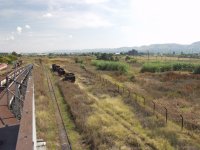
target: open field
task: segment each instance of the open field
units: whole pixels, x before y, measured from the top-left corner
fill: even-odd
[[[119,57],[121,62],[129,67],[124,75],[118,70],[97,69],[93,64],[95,57],[85,56],[77,57],[82,61],[76,61],[76,57],[71,56],[69,57],[43,58],[47,67],[51,70],[51,64],[55,63],[63,67],[65,71],[75,73],[76,77],[76,83],[71,83],[66,81],[62,81],[62,77],[57,74],[52,72],[51,77],[52,77],[58,98],[65,124],[73,149],[162,149],[200,149],[199,139],[200,141],[200,113],[199,109],[200,105],[199,94],[200,76],[186,70],[172,71],[167,71],[155,73],[141,73],[141,69],[144,63],[150,62],[150,60],[138,57],[136,62],[125,61],[123,56]],[[55,148],[55,144],[59,150],[59,140],[56,126],[54,123],[56,142],[52,145],[48,145]],[[188,63],[196,62],[193,64],[198,65],[198,61],[191,60],[181,60],[181,62]],[[43,138],[51,143],[51,139],[40,136]],[[151,62],[155,62],[155,59],[151,58]],[[44,110],[46,113],[50,110]],[[39,131],[41,135],[43,133]]]

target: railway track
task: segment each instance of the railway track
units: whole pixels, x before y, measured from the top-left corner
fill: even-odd
[[[71,144],[68,137],[67,130],[66,130],[64,122],[62,116],[59,105],[58,104],[57,98],[55,92],[52,82],[50,75],[49,77],[49,72],[47,68],[43,65],[42,64],[43,70],[47,79],[47,82],[51,98],[53,102],[55,111],[56,121],[58,126],[59,136],[61,144],[61,146],[62,150],[72,150]]]

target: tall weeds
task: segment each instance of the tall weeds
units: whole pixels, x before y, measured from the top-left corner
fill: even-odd
[[[142,74],[144,72],[151,72],[153,73],[158,72],[175,71],[186,71],[193,72],[197,67],[198,69],[199,65],[191,64],[193,63],[179,62],[163,62],[155,61],[157,62],[152,62],[146,63],[142,66],[141,70]]]
[[[120,62],[108,61],[98,60],[94,60],[93,62],[92,60],[92,65],[96,66],[98,70],[114,71],[119,71],[121,73],[127,73],[128,71],[128,66],[125,64]]]

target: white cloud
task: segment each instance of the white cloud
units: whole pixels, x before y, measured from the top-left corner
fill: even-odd
[[[4,39],[7,41],[11,41],[15,40],[15,37],[12,35],[11,35],[6,38]]]
[[[50,18],[54,16],[50,13],[47,13],[42,16],[45,18]]]
[[[133,27],[131,26],[121,26],[120,28],[121,32],[127,34],[131,34],[133,31]]]
[[[85,0],[85,3],[90,4],[95,4],[104,3],[108,1],[109,0]]]
[[[16,29],[18,34],[21,34],[22,32],[22,27],[18,26]]]
[[[110,21],[106,20],[103,16],[90,12],[67,12],[69,13],[62,12],[57,14],[57,18],[55,18],[55,21],[57,25],[63,28],[72,29],[92,28],[109,27],[113,26],[113,25]]]
[[[72,35],[68,35],[69,39],[70,38],[74,37]]]
[[[27,29],[31,29],[30,25],[25,25],[26,30]]]

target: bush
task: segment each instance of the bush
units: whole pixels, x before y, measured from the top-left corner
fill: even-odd
[[[119,71],[120,73],[124,73],[128,72],[128,66],[126,64],[118,62],[106,61],[98,60],[94,60],[96,61],[92,61],[92,65],[96,66],[98,70],[102,70],[113,71]]]
[[[9,56],[0,57],[0,63],[5,63],[12,64],[13,61],[17,60],[17,57],[13,55],[7,55]]]
[[[80,68],[86,70],[85,66],[86,65],[82,64],[81,63]]]
[[[127,61],[129,63],[136,63],[137,61],[137,59],[133,58]]]
[[[194,70],[195,69],[195,65],[190,63],[176,62],[152,62],[150,63],[145,63],[142,68],[141,70],[142,74],[144,72],[153,72],[151,73],[159,72],[174,71],[188,71],[190,72]]]
[[[126,56],[125,59],[125,61],[127,61],[131,59],[130,56]]]
[[[135,80],[135,76],[133,74],[130,78],[130,81],[134,82]]]
[[[77,56],[75,59],[75,63],[79,63],[82,64],[83,62],[83,60],[80,60]]]
[[[178,71],[182,69],[182,67],[180,63],[175,63],[177,64],[174,64],[172,68],[173,68],[174,71]]]
[[[200,66],[199,66],[195,67],[195,68],[193,73],[196,74],[200,74]]]
[[[103,60],[110,61],[114,61],[113,54],[111,53],[97,53],[96,56],[97,60]]]
[[[147,64],[143,65],[143,66],[141,70],[142,73],[146,72],[150,72],[153,73],[158,72],[158,70],[157,66]]]

